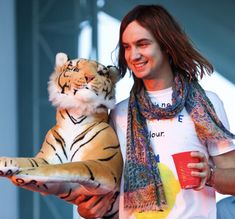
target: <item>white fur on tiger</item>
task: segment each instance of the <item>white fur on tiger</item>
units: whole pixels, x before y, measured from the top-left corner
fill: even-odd
[[[110,205],[110,210],[104,215],[108,218],[117,218],[118,204],[119,185],[121,177],[123,163],[119,143],[115,132],[107,122],[108,116],[108,109],[113,109],[115,102],[114,86],[118,79],[118,73],[115,67],[106,67],[92,60],[80,59],[68,60],[67,54],[61,53],[57,53],[56,58],[55,70],[52,74],[49,83],[49,98],[53,105],[57,108],[56,119],[56,125],[48,131],[40,151],[35,157],[29,158],[12,158],[0,157],[0,175],[8,177],[15,185],[31,190],[39,192],[43,194],[53,194],[73,204],[79,194],[94,195],[105,194],[113,191],[113,201]]]

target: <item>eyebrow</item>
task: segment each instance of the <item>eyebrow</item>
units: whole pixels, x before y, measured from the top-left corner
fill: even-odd
[[[141,38],[143,39],[140,39],[134,42],[136,44],[146,42],[154,42],[150,39],[146,38]],[[124,45],[128,45],[128,43],[124,42],[121,43]]]

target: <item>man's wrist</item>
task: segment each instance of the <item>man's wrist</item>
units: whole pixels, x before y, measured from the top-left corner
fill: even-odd
[[[210,166],[210,174],[207,180],[206,185],[212,187],[214,187],[215,183],[215,176],[216,166]]]

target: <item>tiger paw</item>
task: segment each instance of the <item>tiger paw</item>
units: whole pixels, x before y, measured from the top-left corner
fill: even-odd
[[[33,176],[29,174],[31,173],[29,172],[34,171],[34,168],[30,168],[32,169],[24,169],[20,171],[19,171],[15,174],[14,175],[11,179],[13,183],[17,185],[18,186],[25,186],[29,185],[32,186],[39,187],[40,181],[38,182],[36,179],[37,176]]]
[[[11,176],[19,171],[19,168],[17,163],[14,159],[5,157],[1,157],[0,160],[0,176],[5,177],[11,177]]]
[[[20,172],[12,176],[11,179],[12,183],[16,185],[17,186],[33,191],[42,193],[42,195],[46,195],[48,193],[48,189],[47,185],[43,182],[41,182],[41,181],[31,177],[27,175],[21,174],[21,170]]]
[[[42,194],[43,195],[47,195],[52,194],[56,195],[60,189],[61,184],[54,182],[56,183],[50,183],[46,182],[50,179],[47,178],[49,177],[43,176],[32,175],[32,173],[35,169],[31,168],[33,169],[29,169],[21,171],[11,177],[11,180],[13,184],[22,188],[36,192],[38,192]]]
[[[44,183],[32,178],[28,178],[27,176],[21,175],[13,175],[11,179],[14,184],[21,187],[26,187],[31,188],[31,190],[41,189],[39,188],[45,185],[44,184]],[[46,189],[46,186],[45,187]]]

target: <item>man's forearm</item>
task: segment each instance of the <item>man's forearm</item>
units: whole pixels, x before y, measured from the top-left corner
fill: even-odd
[[[216,168],[214,171],[213,182],[213,186],[216,190],[218,192],[222,194],[226,194],[235,195],[235,168],[221,169],[223,168]]]

